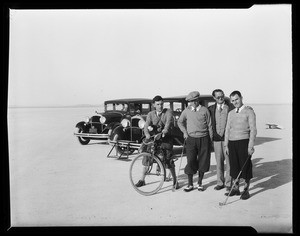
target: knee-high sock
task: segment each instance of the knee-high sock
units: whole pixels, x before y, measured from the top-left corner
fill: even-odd
[[[188,174],[188,185],[193,185],[193,175],[192,174]]]
[[[202,181],[204,174],[203,172],[199,172],[198,175],[198,184],[201,185],[202,185]]]

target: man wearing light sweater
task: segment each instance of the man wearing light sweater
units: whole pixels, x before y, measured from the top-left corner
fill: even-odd
[[[245,200],[250,197],[249,191],[249,187],[250,181],[253,176],[252,171],[252,163],[250,158],[254,152],[254,143],[256,136],[257,132],[256,125],[256,116],[252,108],[244,105],[243,102],[243,97],[239,91],[233,91],[230,95],[231,102],[235,107],[235,109],[229,112],[226,126],[224,146],[226,152],[229,156],[230,164],[230,174],[233,179],[233,181],[236,180],[243,165],[246,161],[244,168],[241,173],[240,178],[243,178],[245,181],[244,191],[242,193],[240,199]],[[229,195],[229,192],[224,194],[228,196],[240,195],[239,186],[239,180],[237,180],[236,184],[233,188]],[[249,160],[246,163],[248,156],[250,156]]]
[[[188,177],[188,186],[183,190],[187,192],[193,190],[193,175],[198,172],[198,184],[197,189],[200,191],[205,191],[204,187],[202,184],[202,180],[205,172],[209,171],[210,163],[210,150],[213,133],[210,114],[208,110],[205,106],[201,106],[199,101],[200,97],[200,93],[197,91],[190,92],[186,98],[189,103],[189,105],[181,114],[177,124],[180,129],[183,133],[186,142],[187,164],[184,170]]]

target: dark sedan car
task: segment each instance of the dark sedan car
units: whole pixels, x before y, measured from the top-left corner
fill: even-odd
[[[132,98],[128,99],[121,99],[109,100],[104,102],[104,112],[101,113],[96,111],[96,115],[89,117],[84,121],[80,121],[80,122],[76,124],[76,131],[74,134],[78,139],[80,143],[84,145],[88,144],[92,140],[108,140],[112,132],[116,127],[120,126],[122,121],[131,120],[131,118],[136,116],[141,117],[146,116],[151,109],[152,101],[151,99],[141,98]]]

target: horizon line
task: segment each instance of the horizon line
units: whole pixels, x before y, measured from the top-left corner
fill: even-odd
[[[91,107],[102,106],[105,104],[96,104],[98,105],[92,104],[76,104],[74,105],[40,105],[32,106],[28,105],[20,106],[15,105],[11,106],[7,106],[7,108],[64,108],[87,107]],[[292,103],[245,103],[245,105],[249,104],[250,105],[292,105]]]

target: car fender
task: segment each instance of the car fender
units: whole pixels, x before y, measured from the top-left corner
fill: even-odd
[[[117,127],[122,125],[121,124],[120,122],[113,122],[109,124],[108,124],[106,128],[106,129],[113,130]]]
[[[110,140],[113,140],[114,137],[117,133],[118,135],[122,140],[125,134],[124,127],[121,125],[119,125],[115,127],[112,132],[110,136]]]
[[[90,127],[90,125],[88,124],[85,123],[87,122],[82,121],[76,124],[76,128],[80,128],[84,131],[88,130]]]

